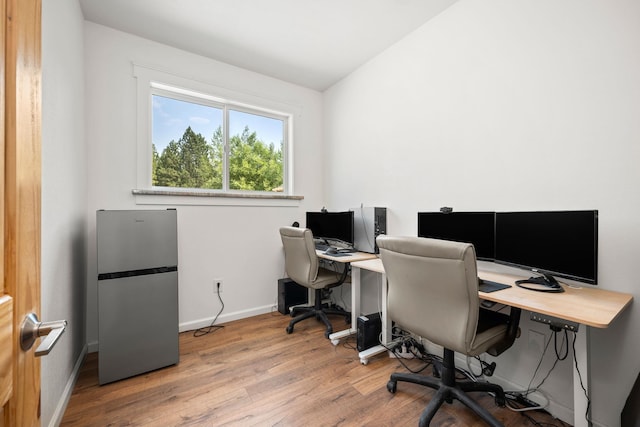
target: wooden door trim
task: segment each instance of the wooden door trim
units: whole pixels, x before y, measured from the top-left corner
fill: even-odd
[[[34,355],[34,350],[22,351],[17,338],[22,321],[29,312],[40,314],[41,214],[41,0],[5,0],[5,54],[4,157],[4,205],[2,209],[4,216],[4,291],[13,298],[13,393],[4,409],[4,425],[35,426],[40,425],[40,361]]]
[[[10,374],[4,376],[0,374],[0,407],[4,406],[10,397],[12,392],[13,385],[12,370],[12,350],[11,346],[7,346],[0,351],[0,373],[6,372]],[[4,295],[0,297],[0,325],[7,325],[11,326],[13,323],[13,299],[8,295]],[[13,341],[13,327],[2,327],[0,330],[0,343],[9,343]]]

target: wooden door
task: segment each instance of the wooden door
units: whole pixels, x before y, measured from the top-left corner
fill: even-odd
[[[34,349],[22,351],[19,341],[20,326],[28,312],[40,314],[40,231],[41,181],[40,150],[41,138],[41,5],[40,0],[0,0],[0,32],[2,39],[0,46],[3,62],[0,71],[0,231],[1,241],[0,254],[0,297],[0,427],[27,426],[40,426],[40,361],[34,355]]]

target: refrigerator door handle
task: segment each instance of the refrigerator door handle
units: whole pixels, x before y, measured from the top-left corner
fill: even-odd
[[[48,322],[40,322],[35,313],[29,313],[25,318],[21,327],[20,340],[22,350],[27,351],[32,347],[37,338],[45,336],[46,337],[37,348],[34,356],[39,357],[49,354],[52,349],[55,345],[57,341],[65,330],[67,325],[67,321],[63,320]]]

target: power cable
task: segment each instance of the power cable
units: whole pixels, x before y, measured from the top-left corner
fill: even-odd
[[[224,309],[224,303],[221,297],[220,292],[220,288],[218,284],[218,298],[221,304],[221,308],[209,326],[201,328],[195,330],[193,334],[194,337],[199,337],[203,336],[220,329],[225,327],[222,325],[214,325],[219,316]]]
[[[585,418],[591,425],[592,421],[589,416],[591,402],[590,397],[583,383],[582,377],[578,366],[578,362],[576,357],[575,344],[577,337],[577,333],[574,332],[574,336],[572,342],[572,347],[574,355],[574,360],[575,368],[578,374],[580,385],[584,393],[587,400],[587,407],[585,413]]]

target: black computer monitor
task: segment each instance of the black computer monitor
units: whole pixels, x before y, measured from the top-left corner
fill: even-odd
[[[314,238],[324,239],[328,241],[335,240],[341,241],[353,246],[354,240],[354,211],[343,211],[341,212],[306,212],[306,227],[312,231]]]
[[[418,212],[418,237],[424,237],[468,243],[473,243],[476,253],[476,257],[481,260],[494,260],[494,212],[452,212],[448,213],[436,212]]]
[[[554,283],[553,275],[591,284],[597,284],[598,244],[598,210],[585,210],[578,211],[496,212],[496,245],[495,252],[496,262],[538,271],[550,281]]]

